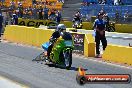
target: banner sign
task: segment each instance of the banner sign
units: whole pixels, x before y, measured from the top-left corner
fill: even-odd
[[[72,33],[72,35],[74,39],[74,51],[73,52],[80,54],[82,54],[83,56],[84,52],[84,34],[82,34]]]
[[[35,27],[39,27],[40,25],[51,26],[56,26],[57,24],[57,23],[53,21],[43,20],[39,20],[25,19],[19,19],[18,21],[18,25],[24,26]]]
[[[91,83],[90,84],[94,83],[98,83],[99,84],[100,83],[101,84],[105,83],[103,84],[109,84],[107,83],[112,84],[118,84],[116,83],[120,84],[124,84],[122,83],[127,84],[129,84],[131,81],[131,75],[129,74],[86,74],[85,70],[83,68],[79,67],[76,77],[76,80],[79,85],[83,85],[87,83]]]

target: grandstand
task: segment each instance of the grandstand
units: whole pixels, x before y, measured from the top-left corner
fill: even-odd
[[[59,0],[45,0],[47,1],[43,0],[35,0],[36,3],[38,3],[38,5],[42,5],[43,8],[45,4],[43,3],[48,2],[47,8],[48,7],[50,9],[54,9],[52,8],[60,10],[62,9],[62,5],[64,5],[60,2],[57,1]],[[0,3],[1,5],[3,1],[4,6],[9,7],[10,6],[12,1],[13,1],[13,2],[17,8],[18,6],[18,2],[21,2],[24,8],[26,8],[30,6],[33,6],[33,1],[31,0],[1,0]],[[50,4],[52,5],[49,5]]]
[[[122,5],[113,5],[113,0],[105,0],[108,1],[103,4],[99,4],[98,0],[64,0],[65,2],[64,4],[60,2],[57,2],[62,0],[46,0],[49,2],[47,6],[47,9],[48,7],[51,11],[52,9],[61,10],[62,12],[62,17],[65,19],[72,20],[73,16],[77,10],[80,10],[81,14],[84,19],[89,18],[90,20],[91,16],[96,16],[99,11],[103,8],[103,9],[107,14],[108,12],[108,16],[113,20],[114,17],[115,19],[115,13],[117,10],[120,16],[120,18],[123,18],[126,12],[128,11],[128,14],[131,15],[132,15],[132,0],[120,0],[123,2],[119,3]],[[18,1],[21,1],[22,2],[24,7],[29,7],[30,4],[32,7],[33,3],[32,0],[15,0],[13,1],[17,4],[14,5],[18,5]],[[37,9],[38,7],[39,9],[39,5],[45,5],[45,0],[33,0],[38,3]],[[0,0],[5,2],[3,3],[7,6],[10,6],[10,2],[13,0],[2,0]],[[43,7],[45,6],[41,6]]]
[[[120,5],[113,5],[113,4],[112,0],[106,0],[108,1],[104,4],[100,4],[99,5],[98,0],[83,0],[83,3],[89,3],[87,4],[83,4],[80,9],[80,11],[83,17],[89,16],[93,15],[91,16],[96,16],[98,12],[102,9],[107,13],[108,13],[108,15],[111,19],[114,18],[115,18],[115,13],[118,12],[119,13],[119,17],[121,18],[122,21],[122,19],[127,11],[128,11],[128,14],[131,15],[132,13],[132,0],[122,0],[122,4]]]
[[[81,10],[80,8],[82,15],[86,16],[84,15],[89,14],[90,14],[94,16],[96,16],[99,11],[103,8],[104,11],[108,11],[107,12],[111,18],[112,17],[113,17],[115,13],[115,11],[117,11],[121,13],[121,16],[124,16],[124,13],[127,11],[129,11],[130,14],[132,14],[132,5],[121,6],[107,5],[100,5],[96,4],[98,5],[95,4],[93,5],[85,6],[81,6]]]
[[[132,0],[121,0],[121,3],[125,5],[132,5]],[[99,2],[99,0],[83,0],[81,1],[87,3],[91,3],[98,4]],[[106,4],[111,5],[114,3],[114,0],[103,0],[106,1]]]

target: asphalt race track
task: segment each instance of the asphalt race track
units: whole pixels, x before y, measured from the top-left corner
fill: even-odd
[[[99,74],[128,74],[132,75],[132,69],[113,65],[100,62],[91,60],[92,59],[95,59],[93,58],[89,58],[90,60],[86,59],[85,59],[82,57],[78,57],[78,55],[73,54],[73,64],[71,70],[59,69],[61,68],[54,67],[50,67],[46,65],[40,63],[34,62],[31,60],[43,51],[34,47],[30,47],[7,43],[2,42],[1,44],[0,42],[0,76],[3,76],[19,83],[27,86],[30,88],[132,88],[132,83],[128,84],[87,84],[83,86],[78,85],[76,81],[77,68],[80,66],[82,66],[86,71],[86,73],[91,74],[91,73],[94,74],[98,73]]]

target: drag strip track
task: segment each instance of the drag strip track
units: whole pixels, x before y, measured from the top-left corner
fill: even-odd
[[[4,43],[0,43],[0,75],[3,76],[4,76],[12,80],[27,86],[31,88],[132,88],[132,83],[128,84],[87,84],[83,86],[81,86],[76,83],[76,79],[77,69],[79,66],[82,66],[86,71],[89,74],[93,73],[94,74],[98,73],[99,74],[128,74],[132,75],[132,69],[130,69],[104,64],[94,61],[86,59],[81,58],[83,57],[77,57],[74,53],[73,58],[73,64],[71,70],[67,70],[54,67],[50,67],[46,65],[40,63],[32,62],[32,59],[42,52],[42,50],[35,48],[23,46],[19,46],[14,44]]]

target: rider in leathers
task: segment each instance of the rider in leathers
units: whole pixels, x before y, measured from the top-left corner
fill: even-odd
[[[48,49],[47,53],[48,59],[49,57],[54,44],[54,40],[56,40],[61,36],[62,36],[65,31],[66,33],[66,26],[63,24],[59,24],[57,27],[56,31],[53,33],[50,39],[50,42],[51,44]]]

